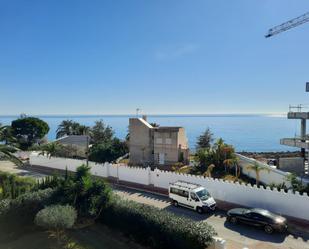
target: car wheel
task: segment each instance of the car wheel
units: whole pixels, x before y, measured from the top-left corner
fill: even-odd
[[[179,205],[177,201],[173,200],[173,205],[176,207],[180,206]]]
[[[197,207],[196,210],[199,214],[203,214],[203,209],[201,207]]]
[[[274,230],[270,225],[266,225],[264,228],[264,231],[268,234],[272,234]]]
[[[235,224],[238,222],[237,218],[235,217],[230,217],[229,219],[230,223]]]

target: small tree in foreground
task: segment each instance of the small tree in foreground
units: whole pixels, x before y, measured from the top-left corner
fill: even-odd
[[[38,212],[35,218],[35,224],[46,229],[47,229],[52,232],[55,236],[57,240],[58,244],[60,245],[63,232],[67,229],[72,228],[76,220],[77,216],[77,214],[74,208],[68,205],[64,206],[60,205],[53,205],[55,206],[50,206],[43,209]]]

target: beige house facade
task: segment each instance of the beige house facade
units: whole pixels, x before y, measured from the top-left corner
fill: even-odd
[[[187,163],[189,156],[189,151],[187,139],[184,127],[154,127],[150,125],[145,118],[130,118],[129,123],[130,143],[129,141],[130,159],[130,164],[135,165],[172,165],[178,162]]]

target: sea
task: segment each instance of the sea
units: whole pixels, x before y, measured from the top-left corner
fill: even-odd
[[[280,138],[293,137],[299,135],[300,129],[300,123],[296,120],[288,120],[286,115],[225,115],[222,114],[218,115],[147,115],[148,122],[154,122],[162,126],[181,126],[185,128],[190,149],[194,151],[197,138],[208,126],[213,133],[215,138],[223,138],[226,143],[233,145],[238,152],[244,151],[253,152],[268,152],[291,151],[295,151],[295,148],[280,145]],[[124,139],[128,131],[129,118],[135,115],[39,115],[37,116],[49,124],[50,130],[47,136],[49,141],[56,139],[56,131],[58,126],[62,120],[73,120],[85,125],[89,126],[93,125],[96,120],[102,120],[114,129],[115,135],[121,139]],[[12,120],[18,118],[18,116],[0,116],[0,123],[4,125],[10,124]]]

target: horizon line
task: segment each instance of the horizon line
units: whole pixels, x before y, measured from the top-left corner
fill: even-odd
[[[63,114],[59,113],[55,114],[24,114],[27,116],[79,116],[136,116],[141,117],[145,115],[146,116],[199,116],[220,115],[270,115],[285,115],[288,113],[286,112],[258,112],[246,113],[242,112],[236,113],[238,112],[234,112],[232,113],[150,113],[146,114],[142,113],[137,115],[136,113],[125,113],[115,114],[111,113],[85,114],[80,113],[74,114],[67,114],[69,113]],[[13,117],[20,116],[25,113],[20,113],[18,114],[0,114],[0,117],[11,116]]]

